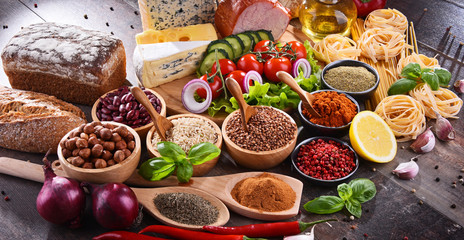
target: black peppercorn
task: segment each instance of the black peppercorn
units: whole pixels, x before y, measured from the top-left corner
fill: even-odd
[[[456,204],[452,204],[450,207],[454,209],[456,208]]]
[[[438,169],[440,167],[437,165],[436,164],[435,169]]]
[[[88,19],[88,17],[86,13],[84,16],[85,19]]]
[[[434,180],[437,182],[441,181],[440,180],[440,178],[438,177]]]

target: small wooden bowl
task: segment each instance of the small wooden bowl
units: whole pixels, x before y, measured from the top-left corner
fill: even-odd
[[[222,128],[222,132],[224,139],[225,145],[228,153],[238,164],[251,169],[258,170],[263,170],[271,168],[276,166],[283,162],[291,153],[296,145],[298,131],[299,130],[295,129],[294,138],[286,145],[280,148],[268,151],[260,151],[260,152],[248,150],[240,147],[236,144],[230,140],[226,133],[226,127],[228,123],[234,114],[241,110],[237,110],[227,116],[223,123]],[[273,108],[283,113],[291,121],[296,124],[294,120],[286,113],[278,109]],[[267,106],[259,106],[263,108]]]
[[[141,153],[141,141],[138,135],[135,130],[123,124],[115,122],[101,122],[104,123],[109,123],[116,126],[123,126],[127,128],[134,137],[136,145],[130,156],[121,162],[109,167],[97,169],[88,169],[74,166],[67,161],[64,157],[62,153],[61,145],[58,146],[57,154],[61,165],[67,176],[76,180],[81,181],[101,184],[105,183],[114,182],[123,182],[127,180],[134,172],[138,165],[140,159]],[[73,131],[78,129],[79,127],[72,130],[63,137],[60,142],[66,140]]]
[[[166,118],[172,121],[172,120],[184,117],[197,118],[202,119],[213,127],[217,135],[217,141],[215,144],[218,148],[222,148],[222,135],[221,130],[216,123],[209,119],[205,117],[199,115],[193,114],[180,114],[178,115],[174,115]],[[193,176],[202,176],[208,173],[216,164],[220,156],[215,158],[202,164],[193,166]],[[153,148],[152,142],[153,136],[156,131],[155,127],[153,126],[148,133],[146,139],[146,144],[148,152],[151,157],[159,157],[161,156],[158,151]]]
[[[148,124],[140,127],[134,128],[134,129],[139,135],[141,139],[144,139],[149,130],[154,126],[152,121]],[[161,110],[160,115],[165,116],[166,116],[166,103],[162,96],[158,93],[148,88],[145,88],[145,90],[149,90],[151,92],[160,100],[161,104]],[[93,121],[102,121],[96,116],[97,107],[100,102],[100,97],[94,104],[91,111],[91,116]],[[108,94],[112,92],[119,90],[117,89],[110,91],[101,96],[101,98],[103,98]]]

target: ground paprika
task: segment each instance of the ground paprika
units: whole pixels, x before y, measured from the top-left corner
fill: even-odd
[[[343,94],[332,91],[324,91],[312,94],[315,98],[312,104],[313,108],[322,116],[320,117],[312,116],[304,106],[302,111],[303,115],[310,121],[315,124],[330,127],[340,127],[345,125],[349,123],[354,117],[357,113],[357,109],[356,104]]]

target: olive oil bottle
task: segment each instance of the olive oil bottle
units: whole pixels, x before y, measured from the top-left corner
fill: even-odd
[[[352,0],[305,0],[301,6],[299,12],[299,19],[302,25],[303,32],[315,41],[319,41],[326,36],[332,34],[340,34],[344,36],[349,36],[352,23],[356,20],[357,14],[356,6]]]

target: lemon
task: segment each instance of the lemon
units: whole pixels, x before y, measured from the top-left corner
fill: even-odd
[[[379,163],[385,163],[394,159],[397,151],[397,143],[394,135],[392,131],[385,121],[377,114],[371,111],[362,111],[356,115],[352,121],[349,132],[350,142],[355,151],[363,158],[367,160]]]

